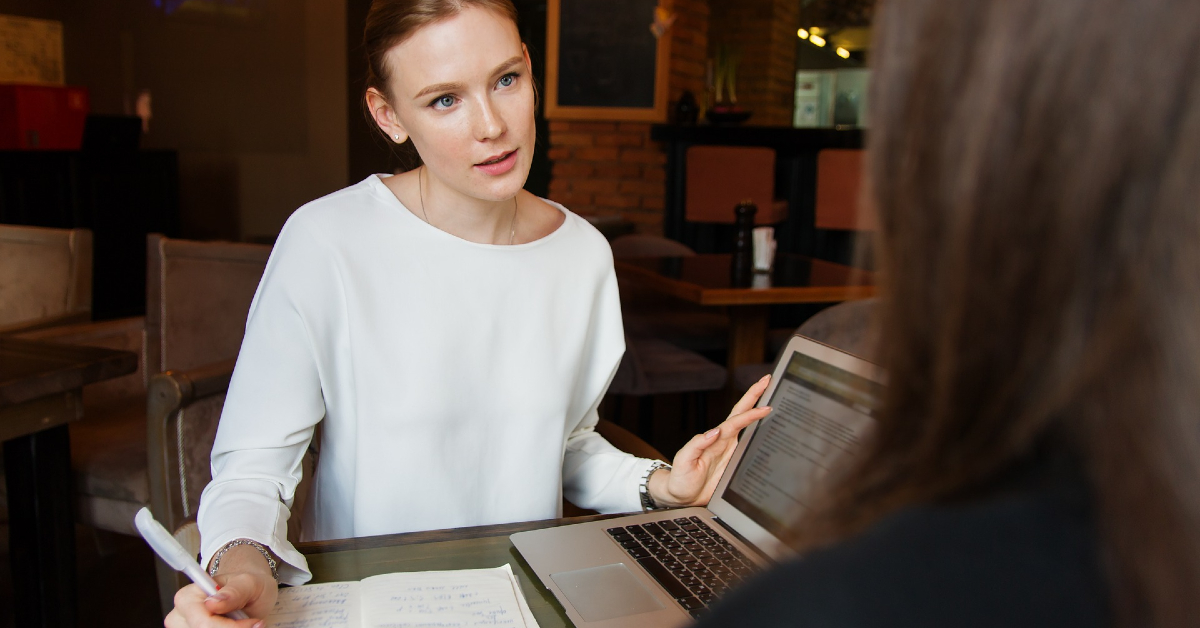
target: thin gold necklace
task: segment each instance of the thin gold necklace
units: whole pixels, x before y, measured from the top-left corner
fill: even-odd
[[[425,208],[423,200],[423,182],[424,164],[418,174],[419,196],[421,210],[423,218],[428,225],[433,226],[428,217]],[[515,226],[518,209],[518,199],[514,195],[514,209],[510,223],[510,238],[509,245],[513,245],[515,241]]]

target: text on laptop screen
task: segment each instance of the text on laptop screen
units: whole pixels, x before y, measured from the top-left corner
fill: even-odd
[[[857,448],[860,440],[871,426],[882,390],[881,384],[797,352],[792,357],[768,404],[774,409],[753,434],[729,484],[721,497],[778,538],[807,510],[814,486],[846,451]]]

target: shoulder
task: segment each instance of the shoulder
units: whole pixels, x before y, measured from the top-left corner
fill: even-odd
[[[548,212],[552,212],[555,216],[553,220],[557,228],[555,237],[559,236],[573,248],[577,254],[591,256],[611,267],[612,261],[612,255],[611,248],[606,238],[585,218],[573,212],[568,208],[561,204],[552,200],[534,197]]]
[[[737,592],[712,614],[715,626],[734,618],[759,617],[752,625],[836,626],[935,625],[1084,627],[1107,625],[1106,595],[1094,533],[1086,511],[1037,494],[1020,494],[968,504],[919,507],[905,510],[876,524],[861,535],[809,553],[765,574]]]
[[[381,215],[394,212],[393,207],[389,205],[389,200],[395,203],[394,199],[382,194],[388,190],[377,175],[371,175],[362,181],[306,203],[294,211],[285,222],[276,241],[276,248],[288,248],[299,245],[309,246],[317,243],[332,244],[342,239],[348,239],[352,241],[366,229],[372,229],[379,224]]]
[[[364,180],[306,203],[294,211],[285,223],[285,229],[290,226],[304,226],[320,230],[327,229],[341,230],[354,223],[354,218],[369,216],[374,213],[387,210],[389,198],[380,193],[388,190],[377,175],[371,175]]]

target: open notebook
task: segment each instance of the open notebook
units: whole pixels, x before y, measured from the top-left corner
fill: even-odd
[[[321,583],[281,589],[275,606],[267,621],[268,628],[354,628],[439,626],[465,628],[484,627],[538,628],[509,564],[500,567],[488,569],[392,573],[369,577],[359,581]]]

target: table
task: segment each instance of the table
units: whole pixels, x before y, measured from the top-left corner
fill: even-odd
[[[563,609],[550,591],[543,586],[509,541],[509,535],[516,532],[608,518],[615,515],[593,515],[593,516],[456,529],[305,543],[298,544],[297,549],[306,556],[315,583],[354,580],[385,573],[436,570],[490,568],[509,563],[517,577],[530,608],[541,628],[566,628],[572,626]]]
[[[875,292],[873,273],[864,270],[793,254],[777,254],[772,272],[753,275],[748,282],[735,280],[732,254],[700,254],[686,257],[623,258],[615,262],[617,274],[670,295],[702,305],[729,306],[730,326],[728,348],[728,367],[731,377],[736,366],[763,362],[768,320],[768,305],[775,304],[816,303],[836,302],[871,297]]]
[[[82,416],[82,386],[136,371],[138,356],[132,352],[0,338],[0,439],[4,444],[4,459],[8,498],[10,554],[17,626],[76,626],[76,597],[74,527],[68,423]]]

